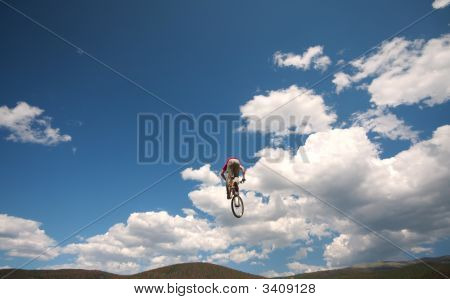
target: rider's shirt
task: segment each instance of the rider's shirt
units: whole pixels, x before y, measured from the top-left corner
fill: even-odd
[[[222,172],[226,172],[227,170],[229,160],[234,159],[239,161],[239,164],[241,164],[239,159],[235,157],[229,157],[225,163],[222,169]]]

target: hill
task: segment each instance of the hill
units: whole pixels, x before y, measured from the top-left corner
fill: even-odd
[[[72,269],[45,270],[34,270],[12,269],[0,269],[0,278],[3,278],[3,276],[8,275],[6,278],[11,279],[99,279],[118,278],[121,276],[114,274],[110,273],[96,270]]]
[[[207,279],[243,279],[262,278],[264,277],[243,272],[226,267],[213,264],[196,262],[197,263],[188,263],[172,265],[139,273],[134,275],[130,275],[129,278],[165,278],[188,279],[198,278]]]
[[[351,267],[339,269],[314,272],[310,273],[305,273],[292,276],[285,278],[318,279],[421,279],[444,278],[442,275],[434,271],[420,261],[414,260],[416,261],[408,261],[396,262],[388,261],[357,265]],[[442,256],[444,257],[432,258],[424,258],[422,260],[432,267],[450,278],[450,256]]]
[[[0,269],[0,278],[11,272],[13,272],[5,278],[16,279],[66,279],[70,278],[81,279],[123,278],[150,279],[193,279],[197,278],[204,279],[242,279],[263,278],[263,277],[243,272],[226,267],[208,263],[191,263],[177,264],[147,271],[131,275],[121,275],[95,270],[71,269],[49,270],[25,270],[19,269],[12,271],[15,269]]]
[[[127,279],[131,278],[142,279],[242,279],[265,278],[263,277],[243,272],[226,267],[209,263],[196,262],[192,263],[177,264],[130,275],[121,275],[95,270],[71,269],[49,270],[44,270],[0,269],[0,278],[12,272],[7,278],[20,279]],[[308,273],[300,274],[282,278],[303,279],[344,279],[348,278],[355,279],[393,279],[416,278],[443,278],[440,274],[434,271],[422,263],[417,261],[389,261],[361,264],[346,268]],[[450,255],[436,258],[423,258],[425,262],[445,275],[450,277]]]

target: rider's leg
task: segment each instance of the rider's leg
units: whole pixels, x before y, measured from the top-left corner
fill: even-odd
[[[229,161],[228,168],[228,177],[230,181],[230,188],[235,188],[238,193],[239,189],[238,185],[234,180],[234,179],[239,177],[239,173],[240,167],[239,161],[236,159],[231,159],[233,160]],[[237,197],[235,197],[231,200],[235,201],[232,203],[236,208],[240,208],[240,203]]]
[[[232,179],[230,175],[230,172],[228,172],[227,175],[226,185],[227,199],[231,199],[231,195],[230,184]]]
[[[238,160],[236,159],[231,159],[229,163],[229,170],[231,175],[233,179],[235,178],[239,178],[240,165]],[[233,188],[236,188],[237,191],[239,191],[239,187],[237,183],[233,182]]]

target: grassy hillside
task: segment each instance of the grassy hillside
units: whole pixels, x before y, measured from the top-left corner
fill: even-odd
[[[131,275],[119,275],[101,271],[93,270],[72,269],[50,270],[24,270],[0,269],[0,278],[13,271],[7,278],[24,279],[24,278],[49,279],[67,279],[71,278],[80,279],[101,279],[107,278],[124,279],[128,278],[149,279],[242,279],[263,278],[263,277],[235,270],[230,268],[208,263],[196,263],[190,263],[178,264],[155,269]],[[417,261],[405,261],[403,262],[378,262],[374,263],[357,265],[347,268],[294,275],[286,278],[302,279],[313,278],[313,279],[320,278],[351,278],[362,279],[367,278],[380,279],[419,278],[443,278],[440,274],[434,271],[422,263]],[[445,275],[450,277],[450,256],[435,258],[426,258],[422,260]]]
[[[129,278],[183,278],[188,279],[192,278],[215,279],[226,279],[231,278],[235,279],[256,278],[263,278],[263,277],[239,271],[229,268],[208,263],[184,263],[151,270],[129,276]]]
[[[0,269],[0,278],[10,273],[6,278],[11,279],[90,279],[113,278],[117,278],[120,276],[115,274],[96,270],[70,269],[46,270],[33,270],[11,269]]]
[[[66,279],[70,278],[83,279],[120,278],[135,278],[158,279],[188,279],[192,278],[211,279],[226,279],[263,278],[263,277],[246,273],[225,267],[208,263],[187,263],[183,264],[178,264],[155,269],[131,275],[119,275],[101,271],[93,270],[72,269],[50,270],[26,270],[0,269],[0,278],[12,272],[7,278],[14,279],[22,279],[26,278],[37,279]]]
[[[431,269],[426,265],[417,261],[411,262],[380,262],[364,265],[359,265],[347,268],[309,273],[295,275],[287,278],[320,279],[332,278],[345,279],[362,279],[366,278],[379,279],[397,279],[444,278],[443,276]],[[443,256],[445,257],[423,259],[427,264],[450,278],[450,256]]]

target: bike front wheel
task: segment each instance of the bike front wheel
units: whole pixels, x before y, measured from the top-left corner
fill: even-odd
[[[235,195],[231,201],[231,207],[233,214],[236,218],[241,218],[244,212],[244,206],[243,201],[239,195]]]

